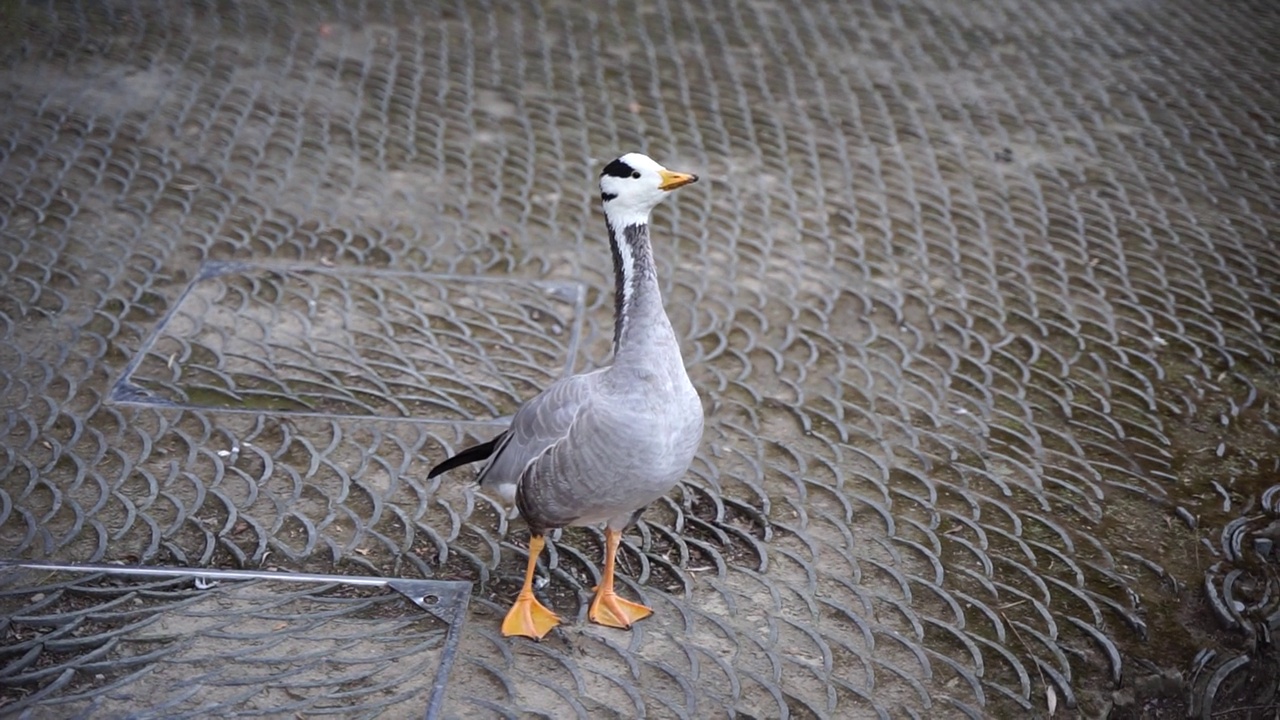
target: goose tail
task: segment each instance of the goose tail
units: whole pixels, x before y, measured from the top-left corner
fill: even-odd
[[[464,449],[453,456],[441,462],[432,468],[427,475],[428,480],[448,471],[464,465],[488,459],[500,448],[509,433],[502,433],[490,441]]]

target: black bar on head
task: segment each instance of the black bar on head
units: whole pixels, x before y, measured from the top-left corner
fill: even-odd
[[[621,178],[626,178],[631,177],[635,170],[630,166],[619,158],[612,161],[602,170],[602,175],[606,175]]]

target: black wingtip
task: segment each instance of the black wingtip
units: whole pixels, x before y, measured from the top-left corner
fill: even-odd
[[[448,471],[464,465],[486,459],[491,456],[506,433],[504,433],[487,442],[463,450],[438,464],[428,472],[427,479],[431,479]]]

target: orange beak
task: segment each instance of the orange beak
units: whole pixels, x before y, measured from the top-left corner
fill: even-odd
[[[670,191],[695,182],[699,179],[696,175],[665,170],[659,172],[662,179],[659,189],[665,191]]]

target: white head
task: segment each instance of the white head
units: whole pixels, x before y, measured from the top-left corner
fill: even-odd
[[[600,188],[606,214],[619,230],[628,225],[646,222],[652,209],[667,196],[670,191],[697,181],[697,175],[669,171],[647,156],[639,153],[628,153],[614,160],[605,166],[600,177]]]

